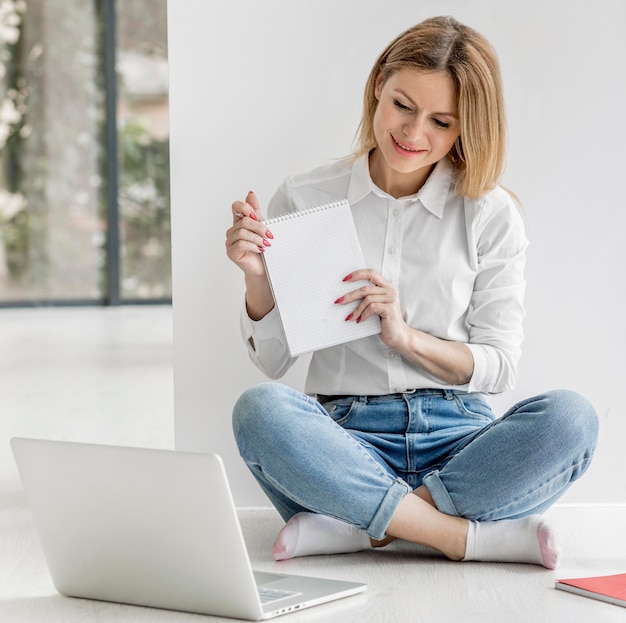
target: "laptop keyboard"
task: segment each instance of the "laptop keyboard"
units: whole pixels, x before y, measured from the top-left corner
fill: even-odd
[[[283,599],[301,594],[295,591],[280,590],[263,587],[258,587],[258,591],[260,599],[262,604],[266,604]]]

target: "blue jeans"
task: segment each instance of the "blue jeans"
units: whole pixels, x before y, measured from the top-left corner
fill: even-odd
[[[451,390],[423,390],[386,396],[348,396],[323,403],[279,383],[264,383],[246,391],[236,403],[233,416],[233,428],[241,456],[285,521],[300,511],[322,513],[359,526],[375,539],[382,539],[401,498],[422,484],[426,486],[440,512],[481,521],[517,518],[547,510],[588,467],[595,448],[599,422],[591,404],[579,394],[563,390],[549,392],[521,402],[497,420],[483,395]]]

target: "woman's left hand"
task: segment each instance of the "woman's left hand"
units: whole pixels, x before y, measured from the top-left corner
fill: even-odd
[[[337,304],[346,305],[359,300],[357,307],[346,317],[346,321],[363,322],[373,315],[379,315],[381,319],[381,338],[385,344],[391,348],[398,348],[403,342],[406,337],[409,328],[402,316],[399,298],[397,289],[374,270],[364,269],[351,273],[345,277],[343,281],[369,281],[371,285],[365,285],[350,292],[337,300]]]

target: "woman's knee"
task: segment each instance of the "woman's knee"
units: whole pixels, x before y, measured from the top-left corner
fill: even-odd
[[[283,384],[272,382],[267,382],[252,387],[246,390],[237,401],[233,409],[233,429],[236,437],[247,431],[253,432],[260,426],[266,428],[274,416],[282,410],[276,407],[280,404],[287,388]]]
[[[554,436],[562,439],[563,446],[572,448],[578,446],[590,451],[595,449],[598,433],[599,423],[597,414],[593,406],[585,397],[578,393],[570,390],[555,390],[544,393],[541,398],[545,403],[544,407],[546,415],[551,416],[547,419],[546,424]]]

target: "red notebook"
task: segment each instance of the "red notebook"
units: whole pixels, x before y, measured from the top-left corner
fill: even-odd
[[[558,589],[567,591],[584,596],[626,607],[626,573],[613,575],[590,577],[585,578],[563,579],[556,581],[555,586]]]

